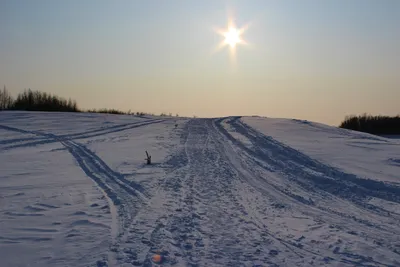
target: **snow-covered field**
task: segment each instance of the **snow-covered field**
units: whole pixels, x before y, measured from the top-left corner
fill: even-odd
[[[307,121],[253,117],[235,117],[208,119],[181,119],[165,117],[143,117],[78,113],[0,112],[0,266],[157,266],[152,260],[153,255],[162,255],[162,266],[400,266],[400,140],[349,131]],[[145,165],[145,150],[151,154],[153,164]]]

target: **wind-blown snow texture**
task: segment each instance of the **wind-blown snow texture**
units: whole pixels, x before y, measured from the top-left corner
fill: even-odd
[[[363,134],[305,121],[251,117],[234,117],[210,119],[186,119],[88,114],[1,112],[0,117],[0,255],[3,266],[157,266],[151,259],[154,254],[163,254],[162,266],[400,266],[400,144],[398,140]],[[153,165],[145,165],[145,150],[152,155]]]

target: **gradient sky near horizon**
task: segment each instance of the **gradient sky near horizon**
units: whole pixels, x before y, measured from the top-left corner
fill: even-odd
[[[347,115],[365,113],[395,115],[400,113],[400,0],[329,0],[325,1],[309,0],[270,1],[266,0],[234,1],[203,0],[137,1],[70,0],[66,1],[38,0],[1,0],[0,5],[0,85],[5,85],[14,96],[26,88],[54,93],[60,96],[75,98],[81,108],[110,108],[157,113],[176,113],[186,116],[211,117],[233,115],[255,115],[304,119],[336,125]],[[236,47],[236,64],[232,63],[227,46],[213,54],[214,49],[224,39],[213,30],[227,27],[229,16],[233,17],[237,26],[250,25],[241,37],[250,44]]]

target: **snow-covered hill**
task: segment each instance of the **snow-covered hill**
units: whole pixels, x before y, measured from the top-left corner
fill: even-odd
[[[349,131],[305,121],[251,117],[235,117],[208,119],[186,119],[75,113],[0,112],[0,248],[1,266],[156,266],[151,257],[162,254],[161,266],[400,266],[400,144],[398,140]],[[153,165],[145,165],[145,151],[151,153]]]

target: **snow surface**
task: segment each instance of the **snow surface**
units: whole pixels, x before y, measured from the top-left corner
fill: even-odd
[[[154,254],[162,254],[162,266],[400,266],[400,140],[354,132],[305,121],[251,117],[235,117],[208,119],[182,119],[166,117],[144,117],[78,113],[0,112],[0,248],[1,266],[157,266],[152,260]],[[153,165],[145,165],[145,150],[151,154]]]

